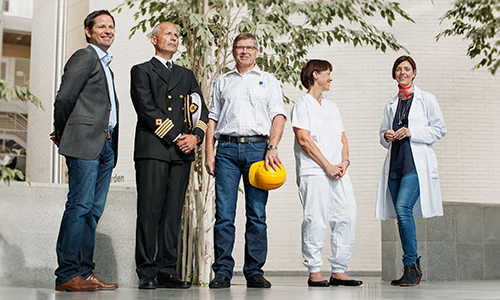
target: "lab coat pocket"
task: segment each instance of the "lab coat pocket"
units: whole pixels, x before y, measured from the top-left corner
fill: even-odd
[[[438,165],[436,156],[432,148],[430,147],[428,147],[428,156],[429,158],[428,163],[428,167],[430,175],[430,179],[433,180],[438,180],[439,178],[438,169]]]

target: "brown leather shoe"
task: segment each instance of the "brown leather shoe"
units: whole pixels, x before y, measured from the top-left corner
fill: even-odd
[[[57,291],[93,291],[98,290],[99,286],[92,282],[88,281],[84,279],[80,276],[77,276],[73,278],[62,284],[56,286],[55,289]]]
[[[98,285],[99,288],[97,289],[106,290],[114,290],[118,288],[118,284],[114,283],[108,283],[104,282],[100,279],[94,274],[91,274],[90,276],[86,278],[86,280],[93,283],[94,284]]]

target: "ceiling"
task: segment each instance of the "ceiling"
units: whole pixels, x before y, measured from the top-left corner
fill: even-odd
[[[4,32],[3,35],[3,43],[10,44],[26,46],[31,46],[31,35],[22,34],[16,33]]]

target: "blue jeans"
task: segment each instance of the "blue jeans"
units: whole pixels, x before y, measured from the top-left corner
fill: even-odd
[[[406,175],[399,179],[388,179],[388,185],[397,215],[399,232],[403,250],[403,265],[411,265],[415,263],[418,256],[417,253],[417,239],[415,223],[413,215],[413,209],[416,202],[420,195],[418,174],[414,172]]]
[[[55,272],[57,286],[79,275],[85,278],[92,274],[94,269],[93,257],[95,241],[95,232],[98,221],[103,213],[114,163],[114,154],[111,141],[107,139],[102,150],[96,160],[89,160],[67,157],[66,162],[69,174],[69,191],[65,210],[62,219],[56,248],[58,267]]]
[[[215,165],[216,181],[216,219],[214,227],[214,239],[215,261],[212,267],[215,274],[225,274],[230,280],[233,275],[234,261],[232,254],[235,237],[235,228],[234,224],[235,218],[239,184],[241,176],[243,176],[246,216],[245,247],[245,252],[243,273],[247,279],[256,274],[263,274],[262,268],[265,263],[267,255],[267,231],[265,206],[268,198],[268,192],[254,187],[250,185],[248,177],[249,168],[253,163],[265,159],[266,143],[250,143],[242,144],[227,142],[219,142],[217,149]]]

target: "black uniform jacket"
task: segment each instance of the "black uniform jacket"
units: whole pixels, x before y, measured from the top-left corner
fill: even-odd
[[[192,71],[174,64],[170,76],[166,67],[157,58],[153,58],[149,61],[132,67],[131,72],[131,98],[138,117],[135,140],[134,159],[156,159],[164,161],[179,161],[184,160],[191,161],[195,160],[194,151],[186,155],[179,150],[174,141],[180,134],[191,134],[198,135],[203,141],[208,125],[208,110],[206,106],[198,83]],[[199,122],[190,129],[183,110],[190,108],[186,103],[187,97],[196,92],[201,96],[201,116]]]

